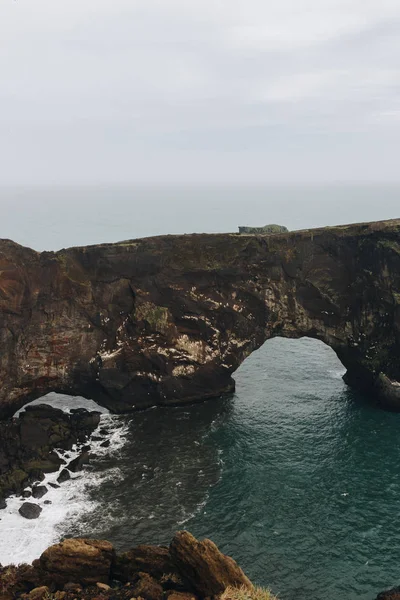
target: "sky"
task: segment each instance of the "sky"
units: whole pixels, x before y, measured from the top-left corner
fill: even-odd
[[[172,183],[250,183],[399,182],[398,155],[400,135],[400,1],[393,0],[0,0],[0,185]]]

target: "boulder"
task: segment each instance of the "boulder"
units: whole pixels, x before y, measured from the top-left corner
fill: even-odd
[[[35,499],[39,499],[43,497],[48,491],[48,489],[46,486],[42,485],[40,486],[34,486],[32,489],[32,495]]]
[[[138,580],[132,588],[132,592],[133,596],[139,598],[143,598],[146,600],[163,600],[163,588],[152,576],[147,573],[140,573]]]
[[[161,578],[163,575],[174,571],[174,567],[167,547],[145,545],[141,545],[117,556],[113,568],[113,578],[120,581],[125,582],[131,581],[137,576],[139,572],[143,572],[148,573],[157,578]]]
[[[62,483],[63,483],[71,478],[70,473],[67,469],[63,469],[57,479],[57,482],[61,484]]]
[[[39,560],[39,566],[42,576],[43,583],[51,583],[59,587],[64,585],[72,581],[79,584],[84,585],[96,584],[97,582],[104,583],[109,583],[111,566],[114,556],[114,550],[112,544],[106,541],[82,539],[67,539],[62,542],[48,548],[41,556]]]
[[[1,498],[0,499],[0,510],[2,510],[7,508],[7,504],[5,499]]]
[[[75,473],[82,470],[84,466],[85,465],[89,464],[90,457],[88,452],[83,452],[76,458],[71,461],[67,466],[68,470]]]
[[[24,502],[19,509],[19,512],[24,518],[29,519],[37,519],[42,511],[42,508],[36,504],[29,502]]]
[[[185,581],[194,592],[203,597],[216,596],[220,594],[229,586],[237,587],[244,586],[251,589],[253,586],[242,570],[233,559],[221,553],[215,544],[207,539],[200,542],[186,530],[176,533],[170,545],[170,554],[177,570]]]
[[[46,586],[40,586],[42,587],[37,587],[30,591],[29,596],[29,600],[41,600],[45,597],[47,598],[49,595],[49,588]]]

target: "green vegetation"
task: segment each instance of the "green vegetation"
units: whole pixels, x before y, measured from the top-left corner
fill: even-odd
[[[257,227],[239,226],[239,234],[270,234],[283,233],[288,232],[288,229],[284,226],[274,224],[270,224],[262,227]]]
[[[257,586],[250,588],[245,586],[237,587],[228,586],[225,590],[221,596],[220,595],[220,600],[277,600],[277,597],[272,594],[268,589]]]
[[[170,319],[169,310],[165,307],[156,305],[151,302],[145,302],[136,306],[135,315],[137,321],[144,320],[150,325],[152,329],[161,333],[166,333],[169,327]]]

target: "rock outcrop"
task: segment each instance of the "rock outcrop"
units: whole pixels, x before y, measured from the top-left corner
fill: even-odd
[[[199,541],[187,531],[181,531],[176,534],[170,545],[170,554],[178,572],[191,589],[201,597],[207,597],[221,594],[228,586],[253,588],[251,583],[242,570],[233,559],[222,554],[214,543],[207,539]]]
[[[31,405],[16,418],[0,422],[0,500],[13,493],[21,493],[24,488],[44,478],[44,473],[56,472],[65,461],[53,450],[58,449],[70,449],[75,444],[85,442],[100,422],[100,413],[84,411],[79,413],[69,414],[47,405]],[[44,486],[33,486],[32,492],[25,494],[25,497],[41,498],[49,490]],[[0,503],[0,508],[5,508],[5,505]],[[65,471],[68,479],[69,472]]]
[[[356,387],[376,392],[385,406],[398,409],[400,402],[397,383],[400,379],[400,220],[268,235],[247,235],[231,234],[167,236],[51,252],[38,253],[6,240],[0,241],[0,416],[8,417],[24,404],[51,391],[88,396],[114,412],[126,412],[153,406],[199,401],[234,389],[232,374],[249,354],[273,336],[317,338],[331,346],[347,369],[346,381]]]
[[[109,583],[111,575],[111,568],[114,558],[114,549],[112,544],[106,541],[79,539],[67,539],[62,542],[48,548],[34,565],[38,572],[38,576],[44,584],[61,589],[65,584],[72,582],[87,585],[99,583]]]
[[[26,598],[36,600],[44,588],[48,591],[56,592],[55,598],[59,600],[79,599],[86,600],[96,597],[101,593],[101,597],[116,600],[127,600],[138,597],[148,600],[199,600],[206,597],[216,599],[227,586],[244,585],[249,591],[254,588],[234,560],[223,555],[210,540],[199,542],[187,532],[179,532],[171,544],[170,549],[156,546],[140,546],[118,556],[111,543],[105,541],[81,539],[68,539],[47,549],[31,566],[25,565],[18,567],[0,567],[0,590],[6,591],[9,598],[16,597],[19,592],[31,593]]]

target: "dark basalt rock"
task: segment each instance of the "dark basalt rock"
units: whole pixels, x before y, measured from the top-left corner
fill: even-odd
[[[42,508],[36,504],[28,502],[24,502],[19,509],[19,512],[24,518],[29,519],[35,519],[39,517],[42,511]]]
[[[67,466],[68,470],[75,473],[76,472],[81,471],[84,467],[85,465],[89,464],[90,460],[90,456],[88,452],[86,451],[82,453],[78,456],[78,457],[72,460]]]
[[[71,478],[70,472],[66,469],[63,469],[57,479],[57,482],[60,483],[60,484],[65,482]]]
[[[128,412],[152,406],[196,402],[235,389],[232,374],[250,353],[274,336],[318,338],[332,347],[347,370],[346,381],[352,386],[374,392],[384,406],[400,410],[400,398],[393,391],[400,378],[400,220],[388,221],[264,235],[217,234],[166,236],[96,246],[38,253],[7,240],[0,241],[0,381],[0,417],[8,417],[30,400],[53,391],[90,397],[114,412]],[[54,439],[59,435],[64,448],[71,447],[59,432],[49,433],[39,422],[22,433],[26,444],[36,445],[39,439]],[[79,410],[69,417],[92,428],[100,417],[88,416]]]
[[[57,489],[61,488],[59,487],[61,486],[55,483],[49,482],[49,484],[52,488]]]
[[[39,499],[43,497],[46,493],[47,495],[48,490],[46,486],[34,486],[32,489],[32,495],[35,499]]]
[[[72,416],[45,404],[27,406],[27,410],[21,414],[19,418],[0,423],[0,497],[5,497],[11,493],[22,494],[26,487],[43,480],[46,473],[58,472],[62,465],[67,463],[52,449],[71,447],[77,443],[84,443],[92,431],[97,428],[99,420],[98,412],[90,413],[86,411]]]

